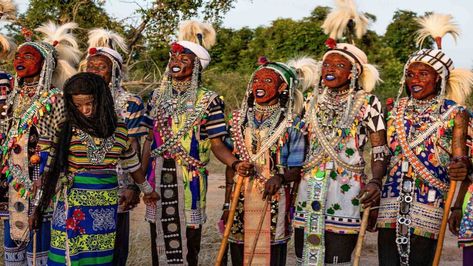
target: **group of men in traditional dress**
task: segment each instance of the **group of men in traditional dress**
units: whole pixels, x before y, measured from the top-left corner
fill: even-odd
[[[226,167],[226,187],[222,218],[230,232],[228,239],[232,265],[286,265],[288,241],[293,234],[297,265],[350,265],[360,231],[362,210],[369,210],[368,231],[378,231],[379,265],[432,265],[442,222],[449,218],[450,230],[459,236],[459,245],[464,247],[464,264],[473,263],[473,204],[471,180],[472,115],[464,104],[473,84],[473,72],[453,67],[453,62],[442,50],[442,37],[448,33],[457,36],[459,30],[450,15],[431,14],[419,19],[418,47],[431,37],[438,48],[414,50],[404,67],[400,88],[387,113],[373,91],[380,80],[378,69],[368,62],[368,56],[353,43],[339,42],[347,32],[360,39],[367,30],[368,18],[355,10],[353,1],[339,1],[339,6],[328,15],[322,27],[328,36],[326,51],[320,61],[307,57],[296,58],[284,63],[261,57],[251,77],[240,109],[233,111],[227,126],[223,98],[203,85],[202,76],[211,61],[209,50],[216,42],[216,33],[211,25],[192,21],[182,22],[177,41],[171,44],[167,66],[160,86],[152,92],[146,105],[141,98],[122,87],[125,69],[121,52],[127,53],[127,44],[119,34],[102,28],[89,31],[89,47],[84,59],[72,31],[78,26],[74,23],[59,25],[49,22],[34,31],[22,30],[27,41],[17,47],[10,38],[0,35],[1,60],[13,59],[15,76],[0,71],[1,195],[0,214],[4,222],[4,265],[126,265],[128,254],[130,221],[128,212],[140,202],[141,191],[146,205],[146,219],[150,225],[152,264],[198,265],[202,228],[206,220],[207,168],[211,151]],[[445,216],[450,193],[456,181],[463,181],[449,217]],[[8,0],[0,4],[0,18],[13,18],[14,10]],[[368,170],[365,157],[368,141],[371,150]]]

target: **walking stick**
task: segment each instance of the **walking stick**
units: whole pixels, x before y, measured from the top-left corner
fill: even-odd
[[[265,200],[265,203],[263,208],[263,212],[259,222],[256,235],[254,240],[253,243],[249,259],[248,264],[248,266],[251,266],[254,255],[254,254],[259,237],[266,214],[266,211],[268,207],[271,196],[268,195]]]
[[[455,181],[451,181],[444,207],[444,211],[441,225],[438,239],[435,253],[434,260],[432,265],[434,266],[438,266],[440,261],[441,253],[442,253],[443,245],[448,219],[451,204],[453,200],[456,189],[457,182]]]
[[[225,253],[231,228],[233,224],[233,220],[236,210],[241,189],[243,182],[243,177],[239,175],[238,174],[237,182],[234,190],[229,213],[225,227],[225,229],[222,241],[220,247],[217,259],[215,263],[215,266],[220,266]]]
[[[36,266],[36,258],[37,242],[37,235],[36,230],[34,230],[33,235],[33,260],[32,265],[35,266]]]
[[[358,266],[362,251],[362,248],[367,227],[369,218],[370,211],[371,207],[364,208],[360,231],[358,237],[355,249],[355,254],[354,259],[353,266]]]

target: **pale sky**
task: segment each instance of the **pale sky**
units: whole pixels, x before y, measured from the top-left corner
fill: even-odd
[[[398,9],[405,9],[421,14],[430,11],[452,14],[462,30],[462,33],[456,44],[451,37],[446,37],[443,43],[443,47],[446,53],[453,59],[455,66],[460,67],[469,68],[473,67],[473,1],[467,0],[357,0],[358,10],[374,14],[378,20],[369,27],[382,35],[385,31],[387,26],[391,21],[394,11]],[[224,26],[238,29],[245,26],[252,28],[262,25],[267,25],[272,21],[278,18],[288,18],[299,19],[308,16],[315,7],[320,5],[325,6],[333,6],[333,0],[238,0],[234,7],[225,17],[223,22]],[[113,16],[120,19],[127,18],[138,21],[138,16],[133,12],[138,8],[138,4],[144,7],[148,6],[154,1],[148,0],[106,0],[106,10]],[[16,2],[19,6],[21,11],[25,11],[28,1],[26,0],[17,0]]]

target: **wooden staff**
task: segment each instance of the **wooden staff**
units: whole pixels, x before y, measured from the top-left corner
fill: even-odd
[[[353,266],[358,266],[362,251],[362,248],[367,227],[369,219],[370,209],[372,208],[368,207],[364,209],[362,218],[360,231],[358,237],[355,249],[355,254],[354,259]]]
[[[265,203],[263,208],[263,212],[259,222],[256,235],[254,240],[253,243],[249,259],[248,264],[248,266],[251,266],[255,251],[259,236],[261,232],[262,226],[263,225],[267,210],[271,197],[272,196],[268,195],[265,200]]]
[[[444,211],[441,225],[438,239],[435,253],[434,260],[432,265],[434,266],[438,266],[439,264],[442,251],[445,234],[450,211],[450,209],[456,190],[457,181],[452,181],[451,180],[450,185],[448,192],[447,198],[444,205]]]
[[[37,243],[37,234],[35,229],[33,232],[33,260],[32,265],[35,266],[36,266],[36,259]]]
[[[228,217],[226,222],[225,229],[222,241],[220,247],[217,259],[215,263],[215,266],[220,266],[223,258],[225,254],[229,236],[230,235],[230,231],[233,224],[234,217],[238,203],[238,201],[240,193],[244,178],[242,176],[238,175],[237,182],[235,188],[233,192],[233,196],[231,201],[231,205]]]

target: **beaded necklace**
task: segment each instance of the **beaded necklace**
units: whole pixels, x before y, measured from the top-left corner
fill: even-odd
[[[40,118],[44,116],[47,113],[51,111],[52,106],[56,101],[56,96],[61,92],[55,88],[48,91],[43,92],[40,98],[33,102],[26,110],[21,118],[14,119],[9,131],[6,135],[2,134],[2,144],[1,148],[3,156],[2,157],[2,163],[3,167],[2,172],[6,177],[10,184],[14,178],[15,189],[25,190],[29,190],[32,186],[32,182],[29,177],[29,175],[19,174],[18,168],[10,167],[9,159],[11,154],[18,144],[17,143],[23,136],[25,133],[29,132],[29,128],[33,125],[37,124]],[[27,195],[27,193],[23,192],[22,197]]]
[[[79,139],[87,148],[87,158],[93,165],[97,165],[103,162],[107,153],[112,149],[115,143],[115,133],[109,137],[104,139],[92,137],[91,135],[83,131],[78,128],[73,128],[73,131],[78,135]]]

